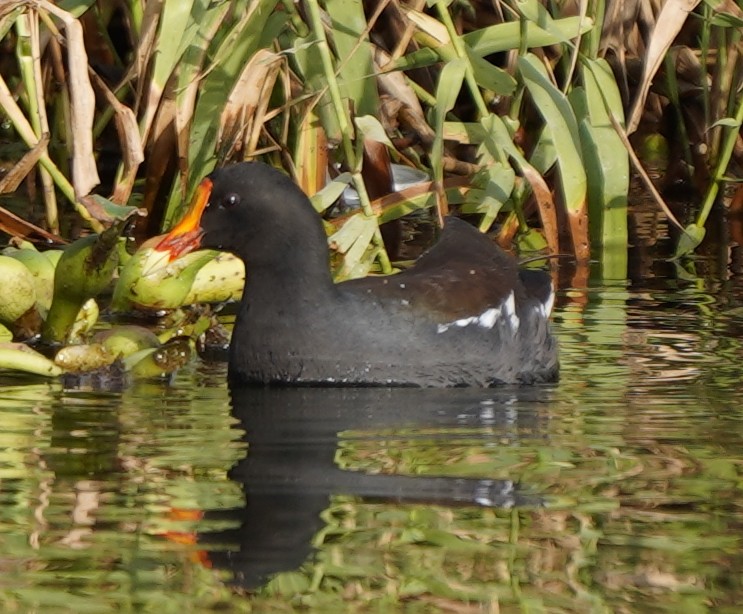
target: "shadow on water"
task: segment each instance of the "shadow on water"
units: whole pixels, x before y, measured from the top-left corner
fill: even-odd
[[[455,389],[439,390],[365,388],[349,389],[232,389],[233,412],[244,432],[249,452],[230,470],[230,478],[242,486],[246,503],[244,508],[218,513],[221,519],[235,521],[239,528],[215,534],[202,534],[200,542],[211,544],[210,560],[217,567],[230,570],[234,583],[244,589],[256,589],[277,572],[296,569],[313,553],[312,538],[324,526],[320,513],[328,507],[331,495],[352,495],[367,501],[402,503],[429,503],[441,506],[538,507],[544,503],[539,495],[528,492],[528,486],[507,480],[370,473],[343,469],[337,465],[339,446],[362,441],[383,440],[386,448],[395,448],[397,435],[408,430],[431,439],[431,428],[442,438],[448,430],[472,429],[476,437],[492,439],[493,445],[514,445],[522,431],[537,437],[544,419],[536,409],[550,395],[550,388],[512,388],[489,390]],[[220,551],[214,545],[223,544],[232,550]]]

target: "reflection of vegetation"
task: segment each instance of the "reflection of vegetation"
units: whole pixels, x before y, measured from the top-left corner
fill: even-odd
[[[527,491],[545,495],[547,507],[510,510],[395,503],[334,496],[322,514],[324,526],[314,537],[315,554],[296,570],[281,573],[253,594],[232,593],[201,556],[208,546],[196,536],[223,529],[224,515],[200,518],[200,511],[232,509],[242,504],[238,486],[226,479],[226,469],[243,456],[225,395],[223,370],[194,378],[194,387],[135,386],[122,394],[95,395],[61,390],[60,385],[14,386],[1,382],[0,485],[0,531],[6,560],[0,602],[6,611],[67,607],[156,609],[189,608],[289,612],[302,608],[319,611],[519,611],[614,612],[622,609],[662,611],[737,611],[743,596],[739,536],[742,528],[740,338],[724,328],[737,324],[721,307],[734,296],[727,289],[635,290],[611,287],[587,296],[576,290],[569,295],[582,307],[580,325],[559,327],[567,362],[564,381],[537,403],[515,401],[491,411],[519,419],[479,426],[346,431],[335,459],[346,470],[389,474],[469,476],[512,479]]]
[[[122,394],[91,396],[81,392],[65,393],[58,384],[18,385],[3,379],[0,412],[3,428],[0,456],[0,535],[5,561],[11,561],[0,578],[0,609],[4,612],[64,612],[147,611],[160,608],[207,611],[232,597],[216,571],[203,564],[202,549],[196,541],[196,528],[203,532],[224,529],[224,521],[202,519],[204,510],[233,508],[242,504],[241,490],[226,478],[226,470],[244,454],[239,431],[232,429],[226,389],[212,386],[200,388],[198,399],[169,390],[164,404],[162,385],[135,385]]]

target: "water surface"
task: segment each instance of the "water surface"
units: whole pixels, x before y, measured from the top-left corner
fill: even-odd
[[[562,289],[554,321],[562,352],[562,380],[555,386],[490,390],[314,390],[229,392],[223,365],[195,361],[169,385],[140,383],[119,394],[65,390],[58,384],[0,374],[0,611],[34,612],[177,611],[291,611],[301,607],[319,611],[596,612],[737,612],[743,600],[743,477],[743,283],[739,277],[682,280],[678,276],[644,283],[589,284],[588,289]]]

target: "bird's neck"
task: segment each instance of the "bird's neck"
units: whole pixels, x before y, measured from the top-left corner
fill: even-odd
[[[330,266],[326,236],[321,226],[318,228],[305,228],[305,232],[285,235],[270,245],[264,244],[260,252],[253,258],[246,256],[246,283],[245,290],[247,298],[255,296],[268,298],[280,302],[288,302],[318,300],[333,292],[334,285],[330,271]]]

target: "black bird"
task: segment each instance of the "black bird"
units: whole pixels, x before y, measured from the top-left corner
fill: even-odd
[[[545,272],[520,269],[516,260],[463,220],[448,217],[438,242],[418,259],[414,266],[396,275],[358,279],[335,284],[330,273],[327,239],[320,218],[305,194],[285,174],[260,162],[244,162],[217,170],[202,181],[193,204],[181,222],[158,244],[158,250],[170,252],[171,258],[199,247],[231,251],[246,263],[246,283],[231,342],[228,379],[234,384],[348,386],[491,386],[506,383],[554,382],[559,374],[557,344],[550,332],[549,319],[554,297],[550,276]]]

